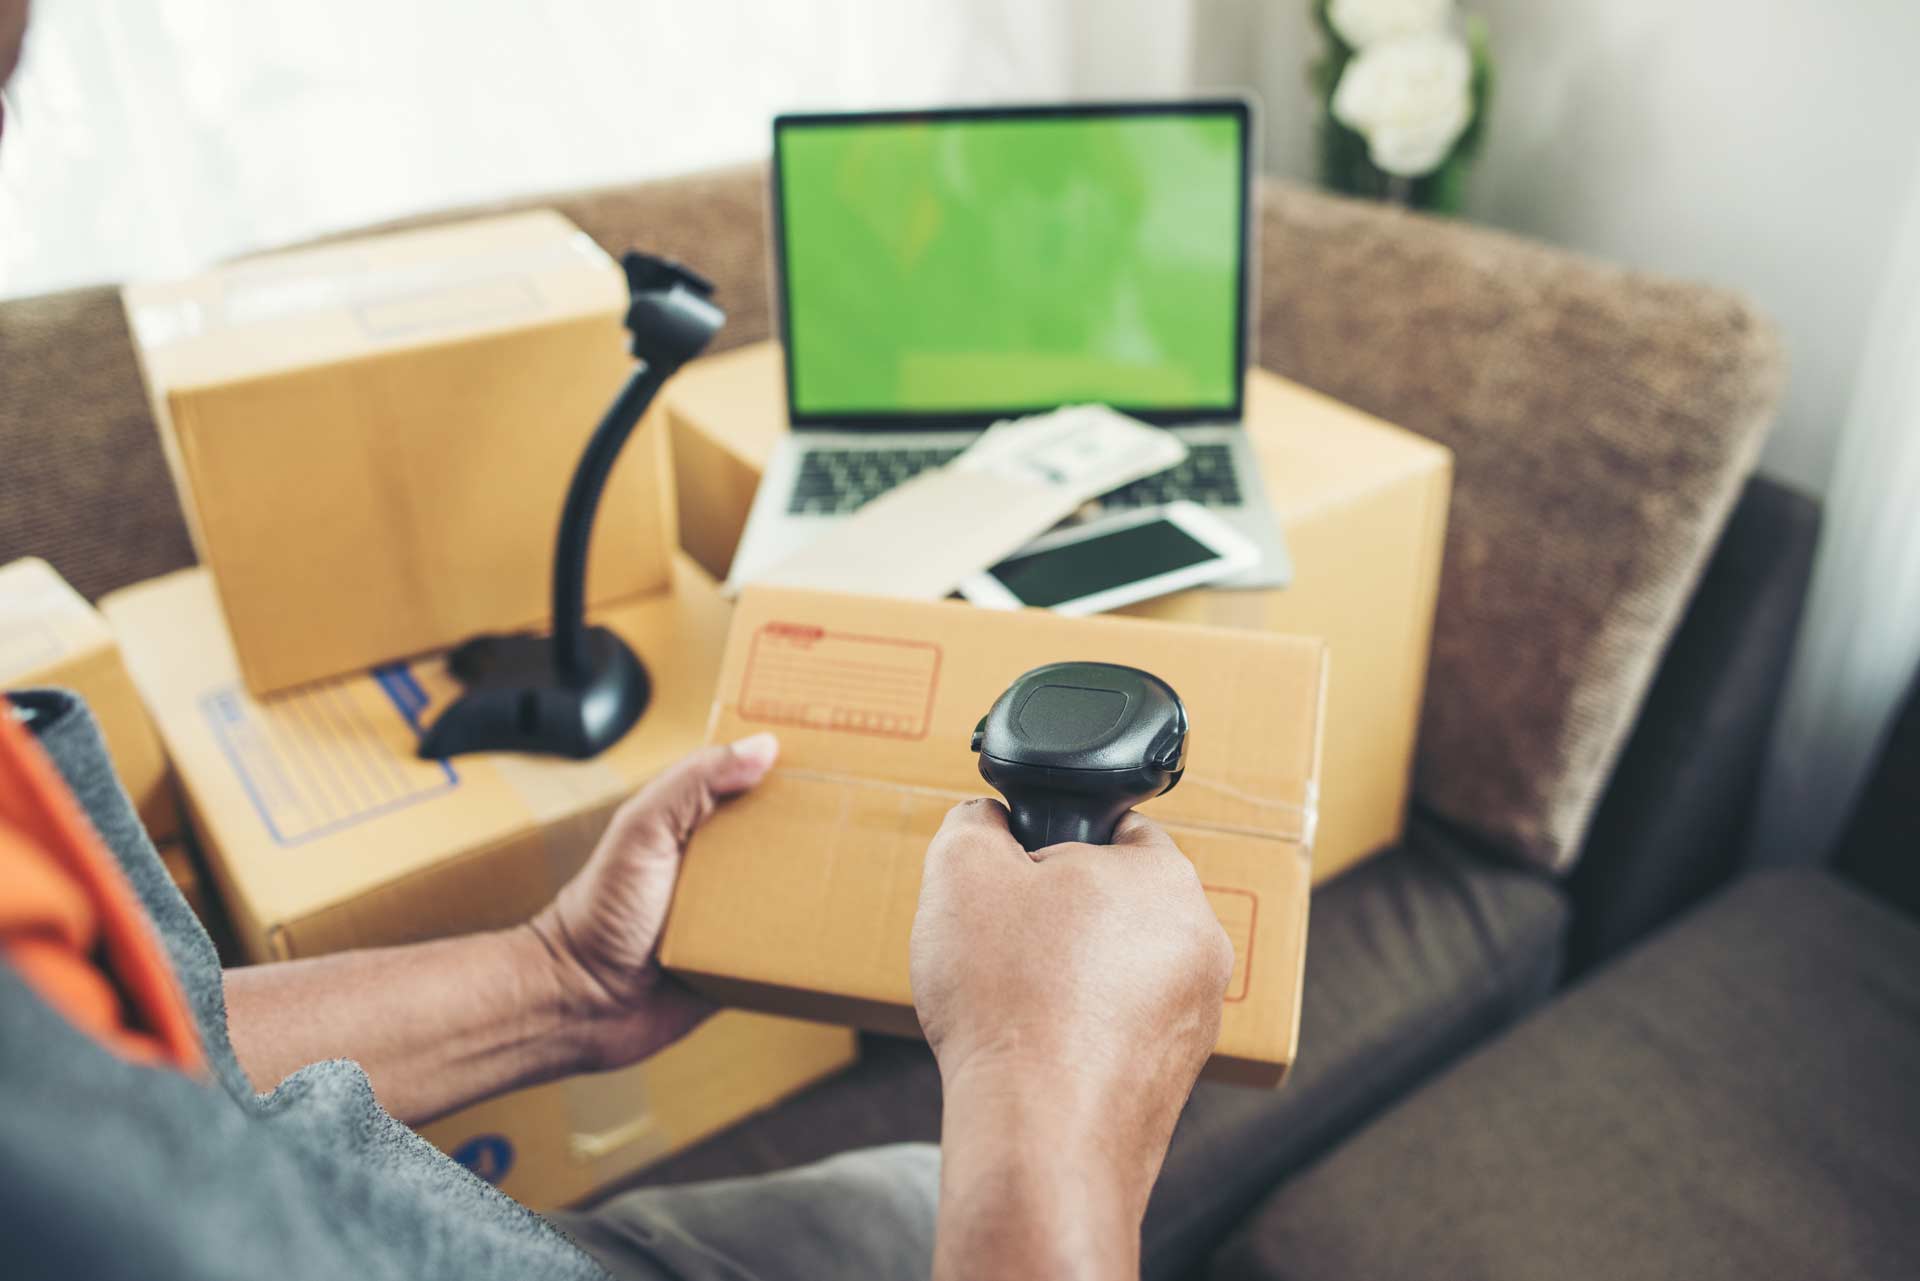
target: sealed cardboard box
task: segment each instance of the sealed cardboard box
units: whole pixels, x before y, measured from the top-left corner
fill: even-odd
[[[643,1063],[609,1073],[577,1077],[523,1090],[463,1110],[421,1128],[424,1136],[443,1151],[534,1210],[546,1210],[571,1204],[772,1104],[812,1082],[847,1066],[854,1054],[853,1034],[844,1029],[729,1009],[714,1016],[685,1039]]]
[[[646,595],[595,616],[626,637],[653,676],[653,699],[635,729],[614,748],[588,763],[489,753],[440,762],[416,757],[420,729],[457,690],[439,657],[410,661],[260,700],[244,690],[206,571],[186,570],[109,595],[102,606],[175,766],[210,871],[219,883],[250,960],[272,960],[431,937],[525,920],[584,858],[613,808],[659,770],[702,742],[729,609],[705,575],[682,565],[672,590]]]
[[[1244,423],[1293,560],[1294,580],[1285,588],[1242,591],[1201,588],[1126,607],[1127,615],[1323,638],[1331,659],[1319,829],[1314,845],[1314,880],[1321,883],[1401,839],[1426,676],[1451,487],[1452,455],[1443,447],[1271,373],[1249,370]],[[679,494],[679,535],[684,548],[714,575],[725,577],[763,467],[786,424],[780,349],[765,342],[691,364],[662,394]]]
[[[212,902],[208,895],[208,886],[196,859],[181,841],[173,841],[156,847],[156,851],[168,874],[193,912],[204,924],[210,918]]]
[[[180,835],[180,818],[169,764],[106,621],[43,560],[29,557],[0,567],[0,687],[60,686],[83,696],[101,730],[116,771],[155,844],[165,844]]]
[[[245,687],[260,694],[447,647],[477,632],[520,629],[546,617],[549,563],[568,479],[592,430],[632,366],[623,321],[628,295],[619,265],[556,212],[539,211],[248,259],[186,280],[128,286],[123,295],[146,384],[202,562],[213,572]],[[630,442],[607,485],[591,560],[589,601],[605,602],[665,587],[669,576],[668,510],[662,503],[663,433],[643,430]]]
[[[416,758],[417,734],[454,690],[439,658],[399,663],[262,700],[246,692],[205,570],[184,571],[111,595],[103,604],[175,763],[193,827],[247,958],[268,961],[503,927],[528,919],[583,862],[617,805],[655,773],[702,742],[729,611],[711,580],[684,562],[675,567],[672,589],[637,598],[596,615],[633,645],[653,677],[653,701],[629,737],[595,761],[579,762],[484,754],[441,763]],[[542,1206],[576,1199],[599,1183],[702,1137],[851,1061],[854,1039],[842,1029],[729,1012],[643,1065],[520,1091],[435,1123],[431,1134],[481,1171]]]
[[[1166,827],[1194,863],[1236,951],[1212,1076],[1249,1084],[1276,1085],[1295,1055],[1300,1007],[1327,658],[1318,640],[1117,618],[1066,619],[1040,611],[999,613],[962,606],[749,586],[736,606],[715,697],[711,738],[721,742],[765,728],[779,732],[782,752],[772,774],[751,792],[724,805],[694,837],[662,944],[662,963],[695,988],[742,1007],[841,1021],[882,1032],[918,1034],[908,975],[908,946],[926,846],[954,802],[988,793],[970,748],[971,731],[1001,692],[1023,671],[1067,658],[1141,667],[1169,682],[1185,701],[1192,726],[1186,772],[1177,787],[1140,807]]]
[[[156,845],[156,852],[164,868],[187,904],[207,932],[223,964],[239,964],[241,955],[224,907],[217,894],[200,856],[191,844],[191,834],[183,829],[183,838]]]

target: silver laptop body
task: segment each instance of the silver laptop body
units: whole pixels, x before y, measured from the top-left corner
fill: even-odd
[[[728,577],[733,590],[785,559],[826,526],[927,467],[941,465],[972,442],[988,423],[1007,414],[983,402],[977,414],[863,413],[844,423],[796,409],[791,362],[786,383],[791,431],[781,439],[765,469]],[[1261,549],[1262,561],[1255,569],[1216,584],[1228,587],[1283,586],[1291,576],[1290,562],[1251,447],[1236,414],[1207,413],[1204,421],[1180,422],[1177,410],[1138,415],[1175,433],[1191,451],[1182,465],[1106,496],[1082,518],[1096,526],[1103,516],[1180,499],[1199,502]],[[1238,294],[1238,379],[1244,396],[1244,372],[1252,341],[1251,295],[1255,246],[1248,168],[1253,146],[1252,107],[1245,100],[1217,99],[1190,103],[1096,104],[785,116],[776,118],[772,185],[775,291],[788,350],[804,338],[790,304],[780,144],[787,131],[855,125],[912,126],[930,121],[1061,119],[1225,113],[1240,120],[1241,279]]]

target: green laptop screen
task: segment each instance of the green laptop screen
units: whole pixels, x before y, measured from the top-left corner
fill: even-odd
[[[1200,109],[1179,114],[974,117],[782,122],[776,134],[792,407],[795,416],[1011,413],[1091,400],[1141,412],[1231,410],[1238,402],[1243,236],[1243,112]]]

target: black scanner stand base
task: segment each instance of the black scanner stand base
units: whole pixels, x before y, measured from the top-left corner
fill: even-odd
[[[593,524],[606,484],[619,453],[667,377],[706,346],[725,318],[710,301],[713,285],[688,268],[656,256],[631,251],[622,258],[631,297],[626,319],[636,364],[593,433],[574,472],[562,508],[552,581],[552,635],[481,635],[459,646],[449,657],[450,671],[467,689],[423,735],[418,755],[435,760],[478,751],[511,751],[587,759],[613,745],[635,724],[649,701],[650,681],[640,660],[615,633],[586,625],[586,588]]]
[[[580,759],[592,758],[620,739],[638,720],[650,699],[650,681],[644,665],[620,637],[602,626],[582,631],[575,663],[560,663],[555,637],[518,634],[480,636],[465,642],[448,655],[448,669],[466,692],[435,721],[420,743],[419,755],[436,760],[481,751],[529,752]]]

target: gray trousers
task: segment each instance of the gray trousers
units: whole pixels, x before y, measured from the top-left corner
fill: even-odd
[[[837,1277],[897,1281],[930,1276],[939,1182],[939,1149],[931,1144],[904,1144],[841,1154],[815,1164],[769,1175],[688,1185],[636,1189],[587,1211],[554,1213],[548,1217],[620,1281],[777,1281]]]

